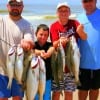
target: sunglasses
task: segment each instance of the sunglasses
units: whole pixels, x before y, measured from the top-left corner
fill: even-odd
[[[85,3],[93,1],[94,0],[82,0],[83,3]]]
[[[9,5],[12,7],[21,7],[22,5],[22,3],[13,2],[9,2]]]

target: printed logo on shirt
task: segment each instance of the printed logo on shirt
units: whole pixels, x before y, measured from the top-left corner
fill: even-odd
[[[75,32],[74,27],[73,26],[72,28],[71,28],[66,32],[60,32],[59,35],[61,37],[68,37],[76,33]]]

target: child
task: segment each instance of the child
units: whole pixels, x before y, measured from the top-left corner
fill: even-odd
[[[69,19],[69,17],[71,13],[70,6],[66,3],[68,2],[61,2],[63,3],[59,3],[56,8],[57,12],[57,17],[58,17],[57,21],[56,21],[51,24],[50,31],[51,42],[52,41],[54,47],[57,48],[59,43],[60,43],[60,41],[64,48],[69,40],[69,38],[66,38],[72,35],[74,35],[77,41],[79,37],[80,38],[83,40],[84,40],[88,37],[87,36],[84,31],[83,28],[83,26],[79,24],[79,22],[78,21]],[[60,91],[63,90],[64,90],[65,98],[65,100],[72,100],[73,98],[73,91],[75,91],[76,87],[75,81],[73,77],[72,77],[68,68],[66,64],[65,68],[64,77],[64,81],[60,82],[60,86],[57,86],[53,80],[52,89],[53,93],[52,96],[52,100],[59,100],[60,96]]]
[[[36,33],[37,41],[35,43],[35,54],[40,56],[44,59],[46,68],[46,86],[44,95],[43,100],[51,100],[51,78],[52,74],[51,65],[51,55],[54,50],[53,46],[52,48],[52,43],[51,43],[47,41],[49,34],[49,27],[48,26],[44,24],[40,24],[37,28]],[[39,100],[38,97],[39,96],[36,96],[36,100]]]

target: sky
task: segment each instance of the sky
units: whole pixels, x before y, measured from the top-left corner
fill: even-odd
[[[66,2],[67,1],[69,4],[74,5],[80,5],[81,4],[81,0],[22,0],[24,1],[24,4],[57,4],[59,2]],[[6,0],[0,0],[0,4],[5,3],[8,1]],[[99,2],[97,3],[100,7],[100,0],[96,0]],[[47,2],[46,3],[46,1],[47,1]]]

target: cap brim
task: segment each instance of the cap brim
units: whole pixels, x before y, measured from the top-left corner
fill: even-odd
[[[21,0],[8,0],[8,4],[10,2],[18,2],[19,3],[24,1]]]
[[[59,9],[62,7],[70,8],[68,7],[70,6],[62,5],[56,8]]]

